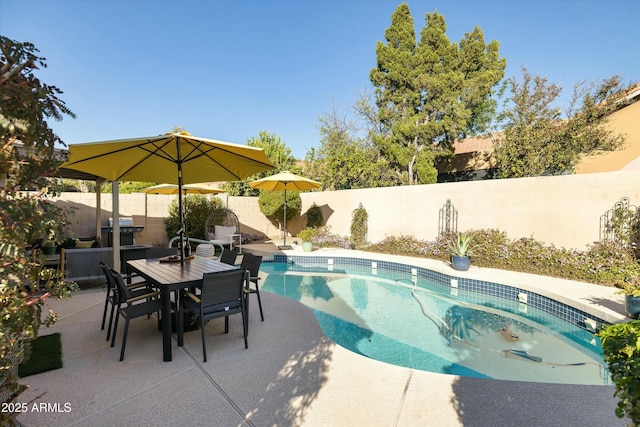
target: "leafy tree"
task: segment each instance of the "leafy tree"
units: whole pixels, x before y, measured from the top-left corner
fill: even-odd
[[[52,184],[56,192],[75,192],[92,193],[96,191],[96,181],[73,179],[63,178],[61,179],[56,179]]]
[[[17,42],[0,35],[0,259],[0,395],[3,403],[14,401],[26,387],[20,384],[17,375],[17,366],[23,358],[20,340],[26,337],[37,337],[39,326],[54,324],[57,315],[49,309],[47,317],[41,317],[48,296],[68,296],[76,286],[63,280],[52,270],[44,269],[45,256],[31,245],[37,239],[54,239],[60,242],[66,238],[65,212],[48,201],[50,196],[55,194],[46,178],[54,175],[57,168],[64,159],[55,150],[55,143],[64,144],[49,126],[47,119],[61,120],[64,115],[75,117],[58,96],[61,92],[58,88],[44,84],[35,76],[34,71],[46,66],[45,58],[39,57],[34,44]],[[1,411],[0,425],[13,424],[14,414]],[[33,188],[40,190],[29,192],[19,191]]]
[[[258,196],[259,190],[252,188],[248,185],[249,182],[269,176],[282,171],[288,170],[294,173],[299,172],[295,164],[296,160],[291,153],[291,149],[287,147],[285,143],[281,141],[281,138],[275,134],[264,131],[260,131],[257,138],[253,137],[247,140],[247,145],[253,147],[262,148],[269,159],[275,166],[275,169],[255,174],[241,181],[228,182],[223,185],[223,189],[230,195],[235,196]]]
[[[494,150],[498,171],[497,177],[507,178],[571,173],[583,155],[618,149],[624,142],[626,137],[615,133],[606,127],[609,115],[623,105],[619,101],[622,90],[621,79],[616,75],[597,84],[575,85],[572,99],[565,118],[561,119],[561,110],[554,105],[562,90],[558,85],[548,82],[546,78],[531,75],[524,66],[522,81],[518,81],[515,77],[508,79],[506,85],[510,91],[510,95],[505,102],[505,108],[498,116],[498,122],[502,125],[503,133],[494,139]]]
[[[148,187],[156,185],[156,183],[146,182],[125,181],[119,183],[118,190],[120,194],[124,194],[139,193],[144,189]],[[106,193],[112,193],[112,182],[105,182],[101,188],[101,192]]]
[[[205,223],[208,216],[213,211],[224,207],[222,200],[217,197],[209,198],[203,195],[186,195],[183,200],[183,204],[186,209],[185,219],[187,235],[188,237],[206,240],[205,231]],[[180,219],[177,197],[171,203],[169,207],[169,215],[165,220],[166,234],[171,238],[177,235],[180,228]]]
[[[284,191],[273,191],[265,190],[260,192],[258,202],[261,212],[266,216],[281,223],[284,217]],[[301,213],[301,199],[298,191],[292,190],[286,191],[287,208],[286,212],[288,221]]]
[[[354,124],[343,117],[339,117],[335,111],[331,115],[327,114],[318,119],[320,123],[318,127],[320,134],[321,147],[317,149],[311,148],[307,153],[305,169],[306,174],[321,182],[324,189],[331,190],[366,188],[395,185],[394,175],[390,174],[388,164],[385,159],[381,157],[378,150],[364,140],[355,137],[356,129]]]
[[[485,45],[483,32],[477,27],[460,42],[460,47],[447,39],[444,15],[426,13],[426,26],[421,30],[420,41],[416,43],[414,24],[408,5],[404,2],[393,12],[391,25],[385,32],[386,44],[379,42],[376,47],[377,67],[371,70],[370,79],[374,86],[381,132],[375,139],[382,152],[398,171],[404,184],[436,183],[437,173],[434,162],[436,156],[450,154],[452,141],[486,128],[495,108],[495,101],[491,99],[492,89],[503,78],[506,61],[498,57],[499,44],[495,41]]]

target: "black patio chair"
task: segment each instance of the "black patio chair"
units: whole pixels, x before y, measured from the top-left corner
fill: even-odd
[[[249,290],[250,294],[254,292],[257,296],[261,318],[262,322],[264,319],[258,281],[259,283],[260,278],[258,275],[262,259],[262,256],[256,255],[249,253],[245,253],[241,263],[241,267],[249,271],[250,279],[250,283],[254,283],[255,288],[250,285]]]
[[[139,317],[152,314],[161,311],[161,306],[160,293],[156,291],[134,296],[132,291],[126,286],[122,276],[114,270],[110,268],[110,272],[116,284],[117,290],[116,296],[117,298],[117,314],[114,325],[111,343],[111,347],[114,347],[117,332],[118,320],[122,316],[125,320],[125,326],[123,334],[120,358],[121,362],[124,358],[124,356],[129,325],[129,320]]]
[[[109,341],[115,308],[117,305],[117,287],[114,279],[110,271],[110,267],[100,260],[99,264],[105,276],[107,285],[103,315],[101,325],[101,330],[104,330],[108,306],[111,304],[111,308],[106,340]],[[127,288],[131,290],[133,296],[137,296],[153,292],[151,285],[144,281],[139,281],[135,283],[127,284]],[[130,275],[128,276],[123,276],[123,279],[131,279],[135,275]]]
[[[219,261],[223,263],[231,265],[235,265],[237,257],[239,254],[239,250],[237,249],[227,249],[225,248],[220,256],[220,257]]]
[[[246,307],[249,283],[249,273],[241,269],[215,273],[204,273],[200,295],[197,296],[190,292],[184,292],[181,299],[184,309],[191,311],[195,317],[200,318],[200,325],[202,341],[204,362],[207,361],[205,334],[205,323],[212,319],[225,317],[225,333],[229,333],[229,316],[235,314],[241,314],[242,318],[245,348],[248,348],[247,336],[248,332],[248,323]]]

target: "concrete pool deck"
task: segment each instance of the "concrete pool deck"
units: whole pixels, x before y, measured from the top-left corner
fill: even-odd
[[[62,332],[64,368],[25,378],[30,387],[18,400],[27,403],[29,410],[17,419],[26,426],[144,426],[167,425],[249,426],[499,426],[506,425],[529,426],[625,426],[626,422],[615,417],[614,387],[550,384],[480,379],[438,374],[394,366],[355,354],[331,342],[323,333],[310,310],[300,303],[266,292],[262,292],[265,321],[261,322],[255,298],[251,296],[249,348],[244,349],[240,316],[230,318],[230,334],[222,334],[221,322],[211,321],[207,326],[208,363],[202,363],[200,331],[186,332],[184,347],[173,346],[173,362],[162,362],[161,337],[155,321],[144,318],[132,320],[124,362],[118,362],[121,331],[115,348],[110,347],[100,326],[104,297],[103,288],[82,290],[68,300],[51,300],[50,305],[59,315],[59,321],[50,328],[41,328],[41,335]],[[584,304],[601,313],[624,320],[622,297],[609,288],[472,267],[466,274],[482,280],[501,281],[500,273],[514,285],[520,286],[518,281]],[[413,264],[452,272],[446,263],[415,258],[383,256],[388,260]],[[243,245],[243,249],[266,254],[277,252],[276,245]],[[309,255],[356,256],[356,251],[320,250]],[[49,411],[39,412],[34,410],[33,404],[48,403]],[[363,257],[373,259],[382,255],[360,252]],[[290,253],[304,255],[297,246]]]

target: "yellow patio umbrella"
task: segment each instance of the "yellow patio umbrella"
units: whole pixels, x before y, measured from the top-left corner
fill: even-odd
[[[186,184],[182,186],[182,194],[217,194],[222,193],[226,190],[219,189],[206,184],[199,183],[197,184]],[[174,184],[161,184],[145,188],[141,191],[151,194],[165,194],[169,195],[174,194],[178,194],[178,186]]]
[[[254,174],[275,168],[262,149],[204,138],[192,136],[187,131],[154,136],[79,144],[70,144],[69,149],[69,159],[60,167],[89,173],[111,181],[123,181],[162,182],[178,185],[179,207],[181,223],[181,247],[184,248],[184,214],[182,204],[182,184],[206,182],[241,180]],[[181,256],[181,264],[185,260]]]
[[[307,190],[321,187],[322,183],[294,174],[288,171],[284,171],[277,174],[266,177],[249,183],[250,187],[266,190],[284,190],[284,238],[283,245],[279,246],[280,249],[290,249],[291,247],[286,244],[286,236],[287,232],[286,225],[286,190]]]

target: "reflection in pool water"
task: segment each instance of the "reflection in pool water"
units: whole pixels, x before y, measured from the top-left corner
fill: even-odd
[[[401,366],[440,373],[499,379],[557,383],[609,385],[610,381],[602,359],[599,341],[594,335],[576,326],[530,307],[523,313],[514,302],[491,296],[480,297],[474,292],[472,304],[467,292],[449,289],[421,278],[412,278],[397,272],[378,270],[375,275],[361,267],[347,267],[335,272],[323,267],[301,267],[285,263],[263,263],[261,270],[268,274],[260,290],[278,294],[302,302],[312,310],[325,334],[339,345],[370,358]]]

